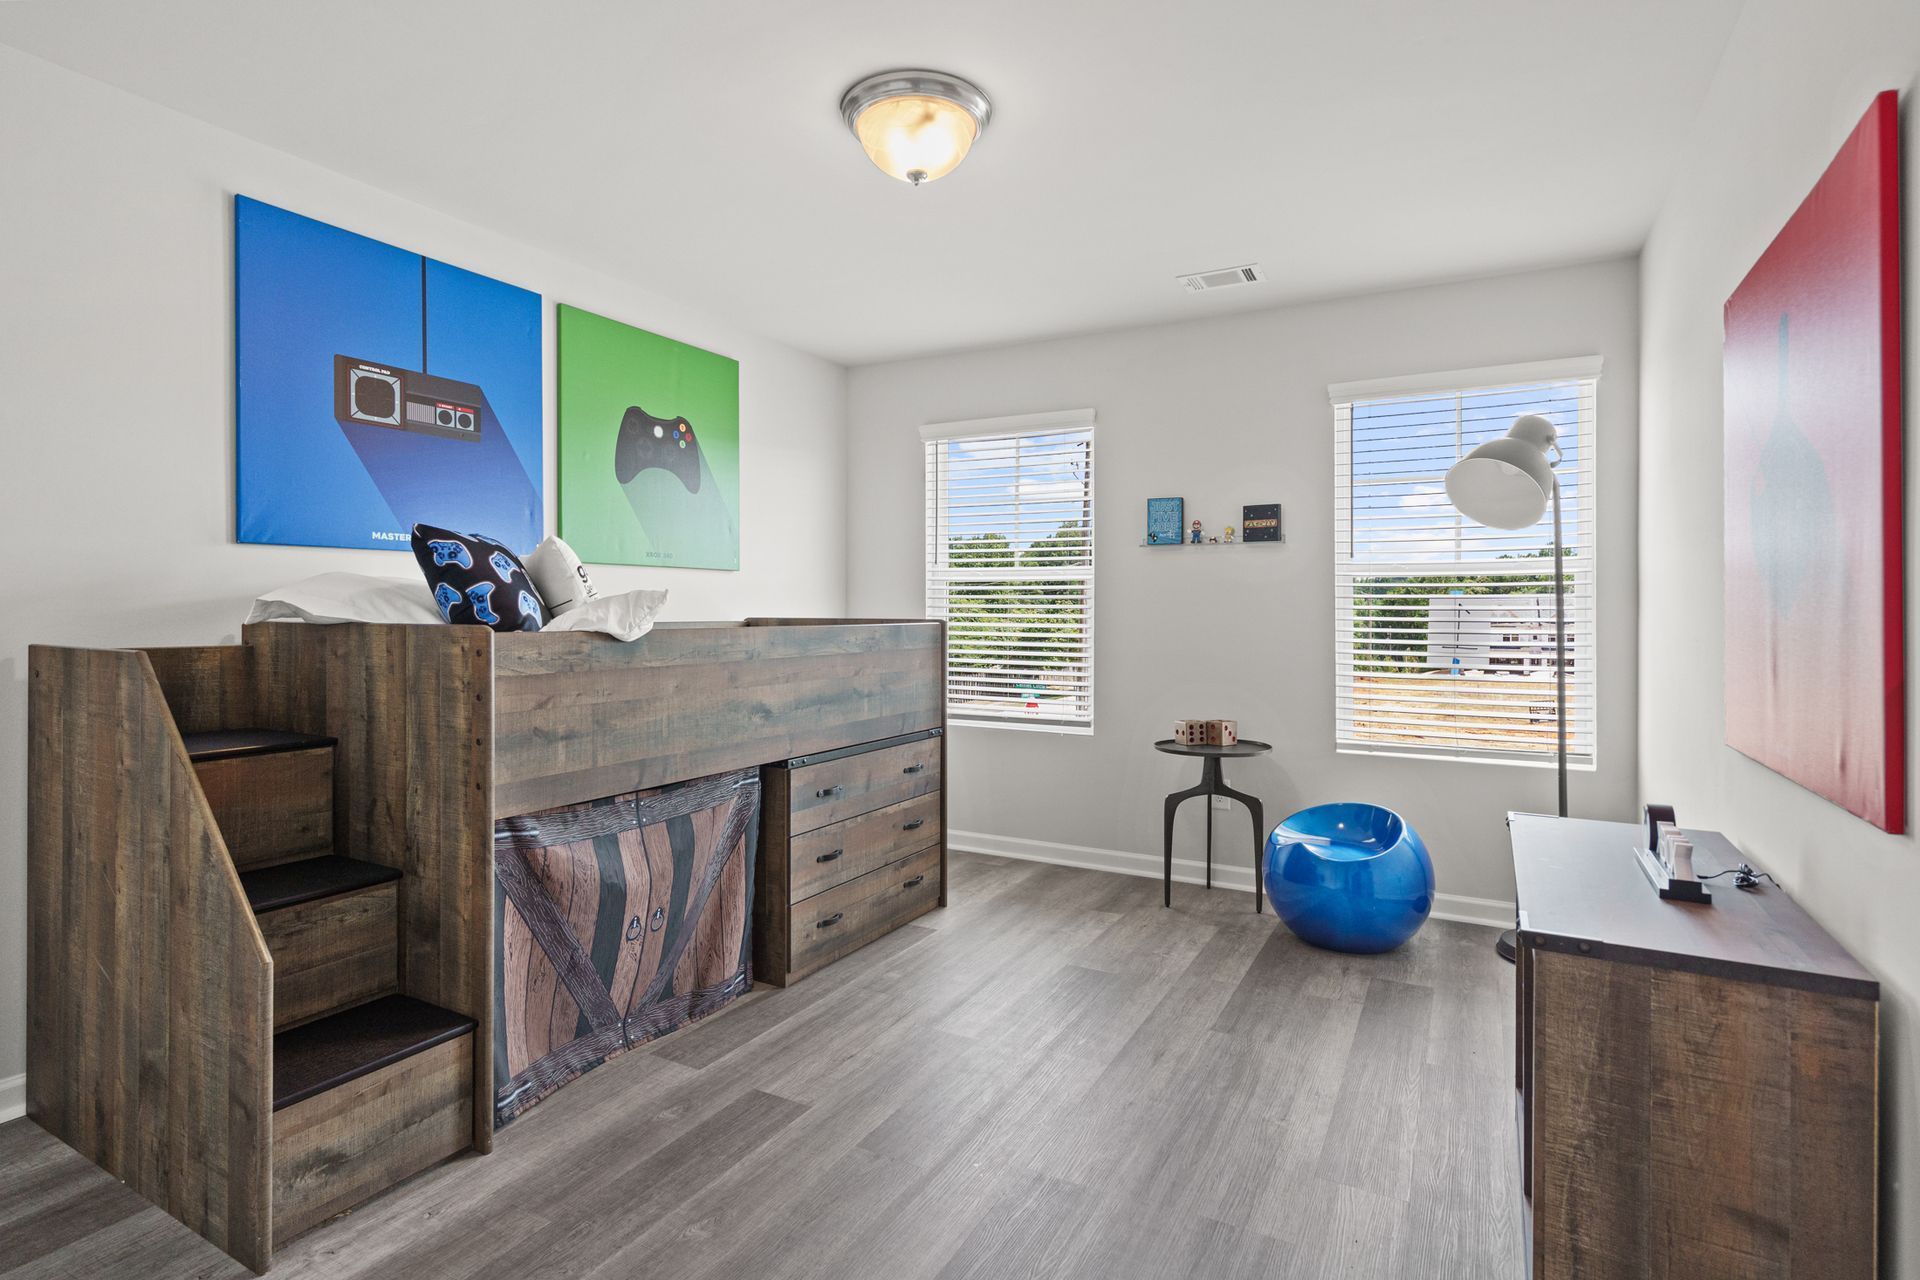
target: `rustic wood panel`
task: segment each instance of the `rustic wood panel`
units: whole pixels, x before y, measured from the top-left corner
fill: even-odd
[[[494,723],[491,673],[494,633],[483,627],[259,624],[245,627],[242,640],[256,649],[254,674],[261,719],[273,726],[335,737],[334,819],[339,853],[400,868],[400,990],[477,1020],[473,1141],[483,1151],[492,1147],[491,1055],[493,908],[492,860]]]
[[[264,1270],[271,1252],[269,1126],[271,960],[210,811],[200,791],[149,657],[138,651],[92,651],[35,646],[29,650],[28,1113],[32,1119],[248,1266]]]
[[[274,1231],[282,1242],[402,1180],[472,1145],[471,1100],[474,1055],[470,1032],[338,1087],[279,1110],[272,1115]]]
[[[943,735],[792,769],[790,809],[792,829],[797,834],[935,791],[941,787]]]
[[[1872,1277],[1878,1274],[1878,1201],[1880,1178],[1878,1158],[1879,1034],[1877,1001],[1835,1000],[1795,990],[1788,994],[1791,1033],[1790,1088],[1793,1106],[1790,1162],[1794,1179],[1790,1276]]]
[[[1535,1025],[1534,1108],[1535,1159],[1533,1276],[1538,1280],[1643,1280],[1650,1275],[1649,1170],[1649,969],[1607,964],[1538,951],[1532,960],[1532,981],[1538,1006],[1554,1011]]]
[[[792,981],[862,947],[937,906],[942,848],[927,848],[889,866],[805,900],[789,909],[791,963],[788,978]]]
[[[942,723],[940,625],[918,622],[780,627],[710,624],[658,627],[640,640],[626,643],[587,633],[502,634],[495,640],[496,804],[500,817],[547,809],[930,728]]]
[[[789,876],[791,901],[796,902],[887,865],[914,851],[940,842],[943,835],[941,819],[942,796],[938,793],[924,795],[794,836],[789,843]]]
[[[756,771],[749,771],[507,820],[499,824],[495,856],[501,898],[496,1059],[499,1123],[505,1123],[587,1069],[749,989],[748,888],[760,783]]]
[[[334,749],[320,748],[202,761],[193,766],[235,865],[244,870],[333,853]]]
[[[1655,969],[1648,974],[1648,1180],[1650,1280],[1687,1280],[1733,1272],[1757,1280],[1787,1280],[1791,1258],[1778,1247],[1790,1237],[1793,1216],[1791,1059],[1788,990]]]
[[[1871,1002],[1672,969],[1569,956],[1526,947],[1532,988],[1533,1276],[1538,1280],[1641,1276],[1659,1280],[1731,1275],[1767,1280],[1867,1280],[1876,1274],[1876,1006]]]
[[[390,882],[367,889],[274,910],[259,915],[260,930],[274,959],[274,1024],[277,1031],[378,996],[398,991],[397,935],[398,883]]]
[[[251,673],[253,652],[244,645],[168,647],[144,649],[180,734],[257,726],[258,721]]]

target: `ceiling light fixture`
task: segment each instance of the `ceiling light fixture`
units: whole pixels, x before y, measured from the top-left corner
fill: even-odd
[[[877,168],[916,187],[944,176],[959,165],[990,120],[992,104],[975,85],[955,76],[927,70],[900,70],[871,75],[848,88],[840,102],[843,118]]]

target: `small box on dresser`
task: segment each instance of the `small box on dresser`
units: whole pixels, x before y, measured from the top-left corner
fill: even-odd
[[[777,763],[763,769],[763,834],[755,883],[754,978],[783,987],[946,903],[944,770],[945,736],[935,729]]]

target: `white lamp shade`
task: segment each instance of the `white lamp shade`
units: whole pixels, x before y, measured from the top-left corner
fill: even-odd
[[[1543,517],[1555,483],[1547,449],[1557,449],[1553,424],[1538,415],[1526,415],[1517,420],[1507,435],[1478,446],[1450,469],[1445,480],[1448,498],[1457,510],[1479,524],[1498,529],[1529,529]]]

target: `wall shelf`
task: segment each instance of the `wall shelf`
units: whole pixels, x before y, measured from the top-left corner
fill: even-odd
[[[1163,549],[1170,550],[1181,547],[1189,549],[1222,549],[1230,547],[1275,547],[1286,545],[1284,536],[1277,541],[1263,542],[1247,542],[1237,539],[1231,543],[1201,543],[1197,544],[1189,542],[1173,543],[1152,543],[1142,540],[1137,544],[1143,548]]]

